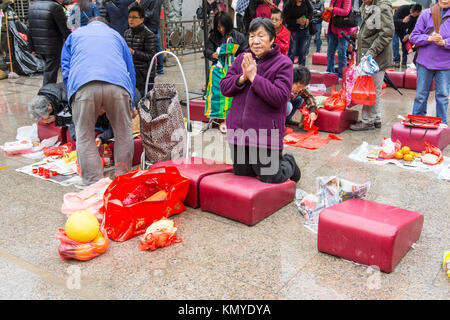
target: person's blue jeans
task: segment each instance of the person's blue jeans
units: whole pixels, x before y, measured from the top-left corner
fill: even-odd
[[[306,50],[308,42],[309,35],[309,31],[308,29],[304,29],[302,30],[296,31],[292,31],[291,34],[291,40],[289,48],[288,53],[289,58],[294,62],[295,55],[296,56],[298,56],[298,64],[301,65],[305,66],[306,62],[305,53],[306,55]]]
[[[447,111],[449,102],[450,86],[450,70],[430,70],[419,64],[417,64],[417,82],[416,95],[413,106],[413,115],[421,115],[425,116],[427,113],[427,102],[434,76],[435,84],[436,112],[436,117],[440,117],[445,124],[448,124],[447,117]]]
[[[160,38],[159,29],[153,28],[148,28],[155,34],[156,38],[156,53],[161,52],[162,50],[160,42]],[[157,72],[159,73],[163,72],[163,65],[164,61],[163,54],[162,54],[157,57]]]
[[[348,41],[343,37],[338,37],[338,35],[330,31],[328,35],[328,39],[327,62],[327,68],[326,72],[335,73],[335,57],[336,49],[338,52],[338,75],[341,79],[343,75],[343,69],[347,64],[347,51]]]
[[[405,35],[395,32],[393,38],[392,47],[393,45],[393,50],[394,62],[398,63],[400,62],[399,43],[400,42],[401,43],[403,58],[403,63],[405,64],[407,60],[407,57],[408,53],[406,49],[406,43],[401,41]]]
[[[295,113],[300,107],[303,102],[303,98],[299,96],[287,102],[287,116],[286,121],[292,121],[292,119]]]
[[[315,24],[314,24],[317,31],[315,35],[315,39],[314,40],[316,47],[316,52],[320,52],[321,47],[322,43],[321,36],[322,23],[317,23]],[[310,35],[308,39],[308,42],[306,52],[310,53],[309,52],[312,36]]]

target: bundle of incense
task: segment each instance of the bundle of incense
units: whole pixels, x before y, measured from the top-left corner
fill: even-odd
[[[442,13],[442,8],[437,4],[433,6],[432,5],[430,9],[433,21],[435,32],[439,34],[440,30],[441,21]]]

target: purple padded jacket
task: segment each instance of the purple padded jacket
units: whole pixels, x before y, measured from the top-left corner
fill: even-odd
[[[419,49],[416,62],[431,70],[450,70],[450,17],[440,26],[440,33],[445,42],[445,46],[440,46],[432,42],[428,42],[427,40],[429,36],[428,33],[434,27],[430,9],[426,9],[420,15],[413,31],[410,36],[410,41],[420,48]],[[450,10],[449,8],[444,16],[450,16]]]
[[[220,84],[222,95],[234,98],[226,120],[227,130],[227,141],[231,144],[273,149],[283,149],[283,139],[285,132],[286,106],[290,96],[293,80],[293,65],[291,60],[280,52],[279,45],[275,43],[272,48],[265,53],[261,59],[254,58],[257,62],[257,74],[253,82],[248,81],[240,86],[236,82],[242,74],[241,66],[244,54],[240,54],[235,60]],[[246,52],[251,52],[249,48]]]

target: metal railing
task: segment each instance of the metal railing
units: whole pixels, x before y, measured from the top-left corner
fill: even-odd
[[[175,21],[168,21],[163,23],[160,30],[164,30],[161,42],[162,49],[168,51],[175,53],[177,56],[200,52],[204,51],[204,46],[207,39],[204,39],[203,20],[199,20],[194,17],[193,20]],[[208,34],[212,27],[212,19],[211,16],[208,25]]]

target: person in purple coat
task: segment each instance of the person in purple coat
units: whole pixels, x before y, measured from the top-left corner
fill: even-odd
[[[413,115],[427,115],[427,102],[433,79],[435,79],[436,116],[441,118],[444,123],[448,125],[447,116],[447,111],[449,102],[450,88],[450,0],[439,0],[438,4],[442,11],[442,18],[439,33],[435,32],[430,9],[424,10],[420,16],[410,36],[410,41],[418,47],[416,64],[417,68],[417,82],[416,95],[413,106]]]
[[[253,176],[266,183],[281,183],[290,179],[298,183],[300,177],[300,171],[293,156],[289,154],[282,154],[283,148],[283,138],[285,134],[286,105],[290,96],[293,79],[293,65],[291,60],[280,52],[279,45],[274,43],[277,34],[270,19],[264,18],[256,18],[249,25],[249,49],[237,57],[220,84],[222,94],[233,98],[232,104],[226,120],[227,126],[227,140],[230,146],[233,162],[234,174],[242,176]]]

